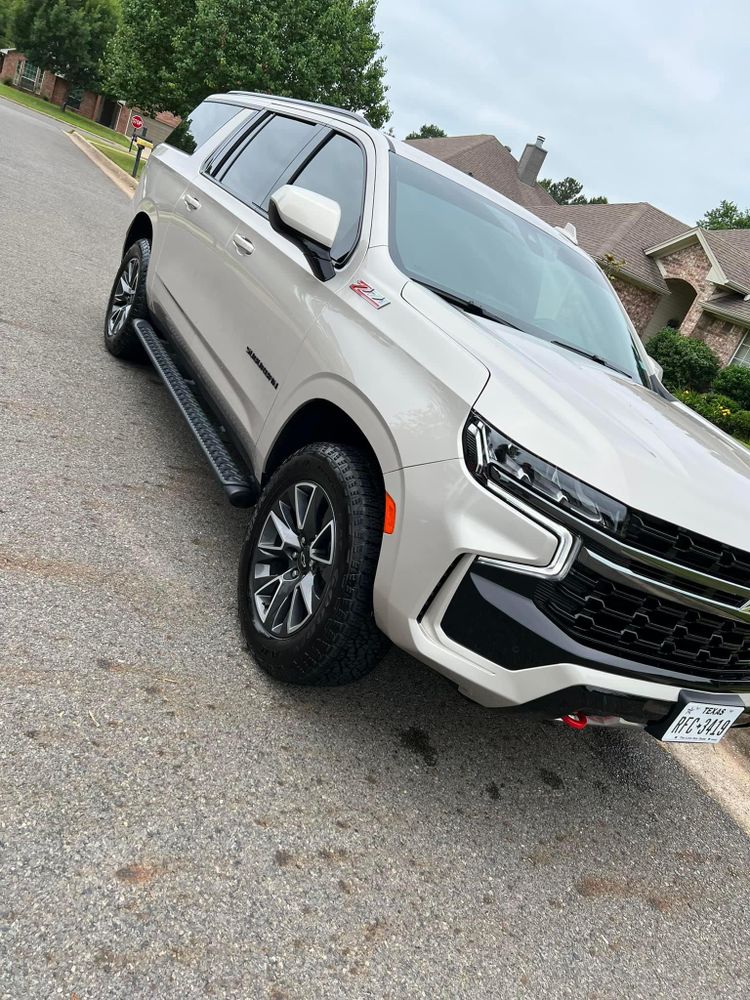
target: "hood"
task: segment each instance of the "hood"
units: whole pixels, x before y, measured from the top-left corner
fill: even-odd
[[[491,377],[474,407],[485,420],[529,451],[633,508],[750,552],[750,450],[680,403],[662,398],[650,389],[600,365],[535,337],[493,322],[465,315],[411,281],[402,294],[419,310],[426,313],[487,366]]]

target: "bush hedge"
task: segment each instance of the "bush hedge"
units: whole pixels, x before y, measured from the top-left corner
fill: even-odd
[[[664,369],[664,383],[681,401],[724,431],[750,444],[750,368],[734,365],[721,369],[719,359],[704,342],[682,335],[670,328],[664,328],[647,343],[648,352]]]
[[[732,423],[733,427],[732,433],[746,444],[750,445],[750,410],[745,409],[735,412]]]
[[[735,425],[738,413],[746,412],[741,409],[736,401],[726,396],[716,393],[700,393],[690,390],[683,390],[677,393],[677,397],[688,406],[729,434],[735,433]]]
[[[665,328],[655,335],[647,344],[648,352],[664,369],[663,383],[672,392],[689,389],[699,392],[707,392],[720,372],[720,362],[712,350],[702,341],[684,336],[670,328]]]
[[[736,400],[742,410],[750,410],[750,368],[737,365],[730,365],[719,372],[713,383],[713,389],[717,392],[724,394]]]

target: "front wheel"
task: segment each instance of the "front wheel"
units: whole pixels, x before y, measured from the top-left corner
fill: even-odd
[[[289,683],[326,686],[343,684],[361,678],[375,666],[390,645],[375,624],[373,609],[373,584],[382,537],[384,498],[382,484],[366,455],[351,447],[332,443],[315,443],[296,452],[274,473],[257,504],[241,553],[238,587],[240,621],[245,641],[257,664],[272,677]]]
[[[119,358],[136,361],[145,360],[146,355],[133,326],[133,319],[148,319],[146,295],[146,280],[150,257],[150,243],[145,239],[139,239],[130,246],[123,257],[114,282],[108,303],[105,321],[105,344],[110,353]]]

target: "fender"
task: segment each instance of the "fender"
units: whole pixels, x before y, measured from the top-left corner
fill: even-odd
[[[357,426],[368,441],[384,474],[400,467],[401,458],[394,436],[375,406],[361,390],[338,375],[319,373],[294,386],[294,390],[273,406],[265,423],[257,445],[255,474],[262,478],[266,463],[276,442],[288,423],[300,409],[310,402],[321,400],[333,404],[346,413]]]

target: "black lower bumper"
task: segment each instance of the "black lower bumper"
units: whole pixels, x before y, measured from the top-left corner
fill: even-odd
[[[747,686],[728,684],[699,672],[690,672],[666,664],[650,663],[591,648],[568,635],[544,614],[533,600],[538,581],[532,576],[480,563],[475,560],[458,587],[442,619],[442,630],[455,642],[505,669],[516,670],[565,662],[652,682],[705,691],[729,691],[748,690]],[[590,696],[593,714],[629,716],[624,712],[595,710],[595,704],[603,692]],[[571,689],[570,699],[580,700],[583,690]],[[648,714],[647,718],[662,717],[664,702],[656,710],[660,715]],[[581,705],[571,711],[585,710]]]
[[[559,719],[564,716],[582,714],[588,717],[614,717],[643,726],[660,723],[670,715],[674,708],[674,702],[642,698],[582,685],[575,685],[515,707],[502,709],[504,713],[542,719]]]

